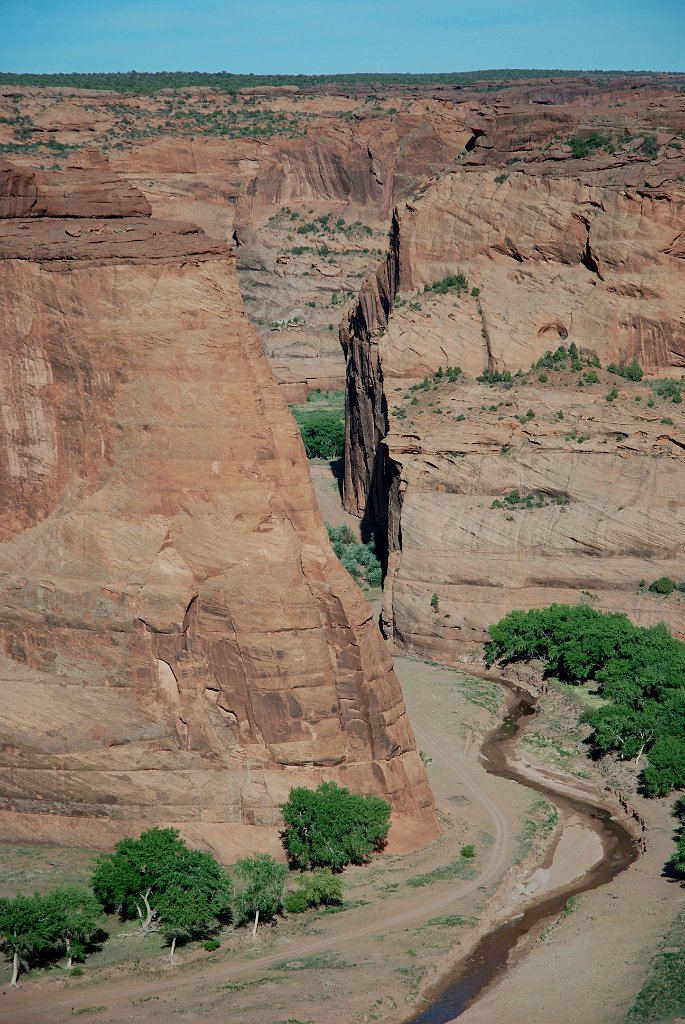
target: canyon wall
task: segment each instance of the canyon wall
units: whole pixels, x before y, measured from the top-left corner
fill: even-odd
[[[107,846],[116,836],[158,823],[179,825],[187,835],[229,857],[242,849],[276,848],[280,805],[292,785],[335,779],[359,791],[380,793],[392,801],[397,834],[416,846],[438,832],[432,799],[391,663],[366,602],[332,553],[314,498],[302,444],[241,301],[232,250],[193,225],[156,219],[138,189],[119,183],[102,160],[77,160],[67,172],[38,172],[5,164],[0,167],[0,431],[0,658],[3,698],[0,757],[0,819],[3,835]]]
[[[685,363],[684,261],[685,217],[685,161],[682,154],[685,102],[679,93],[633,109],[621,127],[605,112],[601,142],[580,156],[551,130],[547,148],[526,141],[527,150],[513,148],[510,113],[487,115],[472,148],[395,211],[388,253],[341,325],[340,337],[347,361],[346,507],[387,535],[388,569],[384,592],[383,628],[402,650],[450,661],[469,658],[472,645],[483,640],[487,626],[511,608],[582,599],[628,613],[639,623],[666,620],[679,635],[685,634],[685,606],[680,596],[664,601],[644,586],[664,574],[685,577],[682,501],[685,441],[681,404],[649,388],[649,379],[680,376]],[[528,369],[547,352],[573,345],[575,356],[545,372]],[[636,359],[648,376],[641,382],[627,381],[593,364],[624,366]],[[515,489],[531,508],[503,501]],[[448,381],[446,367],[460,367],[459,379]],[[494,383],[475,381],[485,368]]]

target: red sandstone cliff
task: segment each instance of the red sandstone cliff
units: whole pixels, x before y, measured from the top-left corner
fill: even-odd
[[[332,554],[313,496],[302,444],[241,302],[231,250],[191,225],[155,220],[137,189],[118,186],[104,168],[41,174],[4,165],[0,170],[0,459],[2,510],[0,544],[0,659],[3,699],[0,781],[0,818],[5,834],[105,844],[115,835],[157,822],[175,823],[224,852],[272,840],[288,787],[332,777],[361,791],[385,793],[418,843],[437,831],[433,803],[392,667],[365,600]],[[267,826],[260,841],[246,825]]]
[[[685,605],[679,596],[666,603],[638,586],[663,574],[685,577],[683,504],[685,428],[680,405],[652,398],[649,389],[603,372],[590,386],[578,372],[510,384],[511,391],[474,383],[481,370],[525,370],[547,350],[574,343],[584,356],[625,365],[635,357],[649,375],[679,377],[685,362],[683,239],[685,235],[685,165],[681,143],[685,114],[682,95],[671,95],[652,108],[633,111],[630,131],[613,123],[613,152],[599,150],[580,160],[561,139],[550,150],[504,161],[501,152],[513,142],[510,112],[485,116],[476,146],[396,211],[387,258],[361,288],[359,300],[342,322],[341,339],[347,359],[347,430],[345,500],[348,510],[375,520],[388,530],[389,565],[384,594],[384,628],[404,649],[448,661],[468,655],[464,647],[482,640],[488,625],[510,609],[583,598],[630,613],[637,622],[668,621],[678,634],[685,634]],[[514,489],[541,497],[542,507],[505,516],[492,503]],[[435,383],[437,394],[407,389],[442,365],[465,370],[458,384]],[[432,284],[457,273],[468,279],[468,289],[431,291]],[[605,399],[614,383],[620,385],[617,403]],[[436,593],[441,613],[430,606]],[[535,418],[521,424],[530,408]]]

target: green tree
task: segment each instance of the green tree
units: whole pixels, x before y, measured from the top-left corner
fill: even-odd
[[[333,782],[324,782],[314,790],[302,787],[291,789],[288,800],[282,807],[284,822],[283,842],[291,863],[302,869],[324,865],[340,871],[349,863],[360,864],[367,861],[372,852],[382,849],[385,844],[390,823],[390,804],[379,797],[354,794]]]
[[[547,608],[512,612],[490,628],[490,641],[485,645],[488,664],[500,659],[505,662],[537,658],[545,662],[545,675],[554,675],[573,684],[593,680],[607,703],[587,712],[584,718],[593,728],[591,741],[596,751],[603,755],[611,751],[621,758],[635,758],[638,766],[644,753],[649,761],[642,771],[642,781],[648,794],[662,795],[685,784],[685,644],[673,637],[663,623],[647,628],[634,626],[625,615],[601,612],[586,606],[551,605]]]
[[[323,410],[315,412],[296,413],[296,417],[301,433],[306,452],[308,458],[337,459],[343,454],[345,438],[345,424],[341,413]]]
[[[253,938],[256,934],[260,917],[264,920],[270,920],[282,910],[284,885],[288,871],[286,866],[278,863],[270,854],[257,854],[253,857],[240,859],[237,863],[236,871],[242,880],[243,885],[236,898],[236,908],[238,923],[242,923],[254,917]]]
[[[669,793],[672,789],[685,787],[685,740],[681,731],[680,736],[669,733],[658,737],[653,744],[649,753],[649,763],[643,773],[643,781],[648,795],[655,796],[663,796]]]
[[[343,903],[343,890],[341,878],[333,873],[329,868],[315,868],[311,875],[298,878],[297,888],[286,895],[284,900],[285,908],[289,913],[300,913],[313,906],[332,905]]]
[[[117,842],[114,853],[99,856],[91,883],[95,895],[107,911],[119,913],[123,919],[139,917],[144,932],[149,931],[158,915],[154,905],[176,858],[183,856],[187,849],[180,837],[177,829],[155,827],[143,833],[138,839],[127,837]]]
[[[15,987],[22,966],[28,967],[39,954],[54,945],[57,937],[55,932],[53,916],[46,912],[45,900],[39,894],[29,897],[19,894],[13,899],[0,899],[0,945],[12,963],[12,976],[10,984]]]
[[[230,878],[211,854],[200,851],[186,849],[169,864],[162,882],[161,890],[156,898],[155,907],[170,945],[170,957],[173,962],[177,940],[204,935],[217,924],[217,920],[228,914],[234,889]]]
[[[55,890],[42,897],[44,911],[49,922],[49,928],[59,944],[63,945],[67,958],[67,967],[71,968],[74,959],[83,959],[86,945],[98,929],[98,922],[102,912],[102,906],[93,894],[85,890],[72,887],[68,887]]]

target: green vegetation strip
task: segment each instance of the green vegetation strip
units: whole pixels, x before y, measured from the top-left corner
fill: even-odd
[[[591,744],[599,756],[612,752],[622,759],[635,759],[638,765],[645,754],[648,761],[641,775],[645,791],[651,796],[662,796],[685,785],[685,644],[674,638],[663,623],[653,627],[635,627],[624,614],[600,612],[586,605],[553,605],[548,608],[511,612],[489,629],[490,639],[486,646],[487,664],[537,659],[545,664],[545,674],[572,684],[581,684],[593,679],[606,704],[586,711],[583,718],[592,728]]]
[[[328,75],[270,75],[188,72],[122,72],[37,74],[19,73],[0,73],[0,85],[108,90],[123,93],[151,93],[166,89],[201,87],[233,92],[243,88],[267,86],[295,86],[306,89],[322,85],[411,84],[429,84],[433,83],[466,85],[481,82],[499,82],[554,77],[588,76],[587,71],[574,71],[554,69],[494,69],[469,72],[429,74],[400,74],[360,73]],[[592,71],[592,77],[601,80],[625,75],[624,72]]]
[[[470,863],[468,859],[461,857],[445,865],[437,867],[430,872],[410,877],[406,882],[407,887],[418,888],[454,879],[469,880],[475,878],[478,872]]]

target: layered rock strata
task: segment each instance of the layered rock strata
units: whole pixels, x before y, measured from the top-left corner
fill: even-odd
[[[331,551],[312,491],[301,441],[242,306],[232,251],[192,225],[156,220],[136,188],[118,186],[103,169],[41,174],[5,165],[0,169],[0,464],[2,504],[0,556],[0,666],[3,696],[0,815],[4,834],[104,844],[115,836],[155,823],[172,823],[226,855],[276,839],[280,805],[291,786],[332,778],[361,791],[387,795],[406,834],[421,842],[437,832],[433,803],[392,666],[365,600]]]
[[[0,152],[10,152],[14,161],[54,166],[87,161],[92,152],[107,153],[117,171],[145,194],[156,217],[198,223],[211,237],[239,242],[238,270],[245,301],[278,377],[293,398],[314,387],[342,387],[345,379],[335,331],[342,306],[357,295],[361,281],[383,253],[392,208],[459,157],[464,165],[508,169],[566,162],[570,136],[591,132],[612,133],[618,151],[639,147],[645,135],[682,130],[673,119],[681,75],[596,75],[474,83],[464,86],[429,83],[330,83],[302,89],[250,89],[232,93],[210,88],[166,90],[146,95],[66,88],[44,90],[7,85],[0,88]]]
[[[685,574],[683,534],[683,422],[679,405],[601,370],[595,384],[583,379],[591,362],[624,365],[636,359],[650,377],[680,376],[685,363],[683,239],[685,235],[685,168],[680,141],[685,121],[682,96],[662,106],[659,136],[635,135],[579,160],[564,144],[536,161],[492,168],[491,152],[509,132],[494,118],[479,137],[489,145],[485,156],[471,152],[395,212],[389,252],[340,328],[347,363],[347,438],[344,504],[388,535],[388,570],[384,601],[384,628],[404,649],[450,661],[469,656],[465,648],[484,637],[487,626],[509,609],[584,598],[630,613],[637,622],[665,620],[681,635],[685,630],[685,608],[679,596],[665,602],[638,585],[666,574],[680,580]],[[547,383],[535,373],[504,388],[475,384],[477,374],[525,370],[547,352],[574,344],[583,366],[568,376],[551,371]],[[490,506],[514,489],[535,499],[532,512],[509,508],[508,517]],[[407,389],[448,366],[462,368],[460,383],[432,380],[413,392]],[[615,383],[619,385],[619,400],[605,400]],[[446,387],[450,391],[448,407],[439,398]]]

